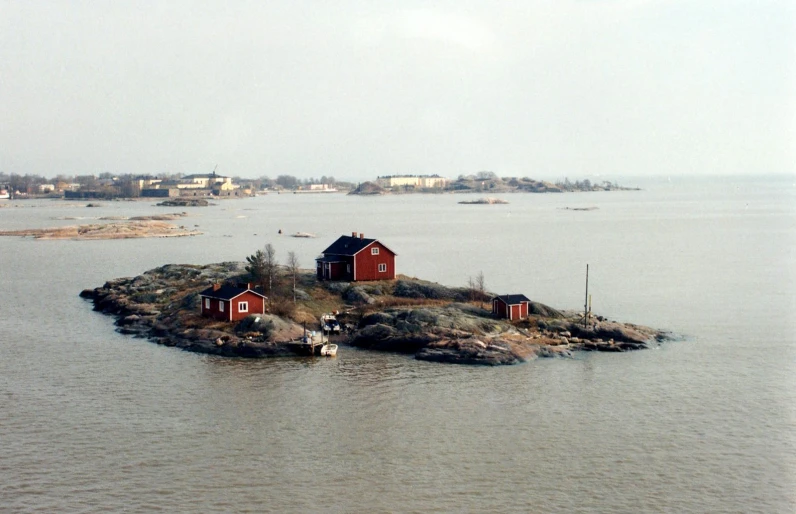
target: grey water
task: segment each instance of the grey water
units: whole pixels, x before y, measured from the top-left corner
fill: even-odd
[[[796,512],[796,267],[796,179],[779,179],[648,180],[641,191],[503,196],[509,205],[457,205],[458,195],[370,197],[274,194],[201,208],[169,209],[146,202],[105,202],[98,208],[62,201],[12,201],[0,211],[0,230],[96,222],[93,218],[187,211],[190,216],[176,222],[204,232],[192,238],[97,241],[45,241],[14,237],[0,238],[0,511],[14,512],[624,512]],[[543,359],[512,367],[471,367],[418,362],[407,356],[367,352],[343,346],[335,359],[240,360],[188,353],[116,333],[112,318],[96,313],[77,294],[113,278],[136,275],[163,264],[240,261],[270,241],[282,259],[295,250],[305,268],[337,236],[355,231],[378,238],[397,253],[398,273],[461,286],[482,270],[488,289],[499,294],[520,293],[558,308],[582,309],[586,263],[595,313],[669,330],[683,337],[654,349],[620,354],[579,354],[573,359]],[[297,231],[315,233],[315,240],[287,237]],[[598,210],[574,211],[564,207],[593,207]]]

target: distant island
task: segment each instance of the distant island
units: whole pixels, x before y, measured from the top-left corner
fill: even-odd
[[[244,263],[227,262],[207,265],[167,265],[150,270],[136,277],[112,279],[99,287],[82,291],[81,296],[92,301],[95,310],[114,316],[120,332],[189,351],[236,357],[277,357],[301,355],[307,346],[299,343],[307,330],[318,330],[323,313],[335,312],[344,332],[331,338],[333,342],[373,350],[409,354],[420,360],[449,363],[493,365],[515,364],[539,357],[570,357],[577,351],[620,352],[647,348],[667,338],[667,333],[647,327],[613,321],[597,316],[584,325],[582,314],[557,310],[536,302],[530,302],[528,318],[516,321],[495,318],[489,309],[492,294],[473,288],[457,288],[399,275],[396,280],[360,283],[318,281],[313,271],[280,267],[270,294],[266,314],[252,314],[239,321],[229,322],[201,316],[202,300],[200,292],[238,286],[252,279]],[[248,283],[243,291],[265,291]]]
[[[27,229],[0,231],[0,236],[8,236],[31,237],[44,240],[97,240],[147,238],[182,237],[200,235],[200,231],[188,229],[184,226],[176,226],[167,222],[187,216],[186,212],[146,216],[139,216],[127,218],[121,217],[102,217],[96,219],[104,221],[112,221],[108,223],[97,223],[37,229]],[[64,219],[77,219],[75,218],[60,218]]]
[[[490,197],[486,198],[481,198],[474,200],[467,200],[458,202],[459,204],[480,205],[508,204],[509,202],[497,198]]]
[[[537,180],[527,177],[500,177],[492,172],[480,172],[475,175],[460,175],[457,179],[452,180],[436,175],[402,175],[378,177],[376,181],[368,181],[361,183],[348,194],[355,195],[373,195],[419,193],[517,193],[521,192],[534,193],[553,193],[638,190],[638,188],[623,187],[614,182],[606,181],[594,183],[587,179],[571,182],[567,179],[555,182]]]

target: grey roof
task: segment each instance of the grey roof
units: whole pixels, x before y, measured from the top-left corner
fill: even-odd
[[[316,258],[316,261],[321,262],[327,262],[331,263],[342,262],[344,261],[338,256],[334,255],[331,255],[327,256],[326,255]]]
[[[218,290],[214,290],[212,286],[200,292],[200,296],[224,300],[230,300],[248,291],[261,297],[265,298],[265,296],[251,289],[237,287],[226,285],[222,285]]]
[[[499,299],[508,305],[514,305],[519,304],[523,302],[531,302],[525,295],[521,294],[510,294],[508,295],[500,295],[495,298]]]

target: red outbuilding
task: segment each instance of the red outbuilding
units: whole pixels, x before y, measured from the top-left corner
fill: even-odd
[[[249,283],[246,288],[215,284],[199,293],[201,301],[201,315],[224,321],[237,321],[243,319],[251,314],[263,314],[265,310],[265,303],[266,297],[253,289]]]
[[[353,232],[351,236],[342,236],[324,251],[322,256],[316,259],[317,267],[317,279],[322,280],[357,281],[390,280],[395,278],[395,253],[376,239],[366,239],[363,234]]]
[[[524,294],[512,294],[508,295],[495,296],[492,301],[492,312],[495,317],[513,320],[518,320],[528,317],[530,300]]]

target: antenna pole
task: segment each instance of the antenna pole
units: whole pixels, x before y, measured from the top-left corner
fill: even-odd
[[[584,328],[588,328],[588,301],[589,297],[588,292],[588,280],[589,270],[589,266],[587,263],[586,270],[586,289],[584,307]]]

